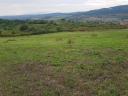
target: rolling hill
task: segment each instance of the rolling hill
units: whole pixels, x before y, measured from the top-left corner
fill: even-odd
[[[122,6],[117,6],[113,7],[100,9],[88,11],[89,12],[82,12],[66,13],[56,13],[44,14],[28,15],[11,16],[1,16],[0,18],[3,19],[16,20],[14,19],[23,20],[28,20],[26,19],[33,20],[52,20],[65,19],[77,21],[94,21],[98,20],[107,21],[115,21],[128,20],[128,5],[120,5]]]

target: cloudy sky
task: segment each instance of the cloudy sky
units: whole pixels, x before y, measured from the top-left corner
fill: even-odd
[[[73,12],[82,11],[86,11],[94,9],[104,8],[118,5],[128,5],[128,0],[0,0],[0,15],[19,15],[26,14],[41,13],[45,13],[62,12]]]

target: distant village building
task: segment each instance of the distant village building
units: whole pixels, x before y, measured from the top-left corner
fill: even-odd
[[[120,25],[124,26],[128,26],[128,19],[120,22]]]

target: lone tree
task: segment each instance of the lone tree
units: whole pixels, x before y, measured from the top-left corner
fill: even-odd
[[[28,30],[28,26],[26,25],[21,25],[20,27],[20,31],[24,31]]]
[[[0,37],[2,35],[2,31],[0,29]]]

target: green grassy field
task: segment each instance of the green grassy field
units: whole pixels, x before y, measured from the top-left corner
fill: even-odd
[[[14,37],[5,37],[7,38],[1,37],[0,40],[0,96],[128,96],[128,30],[112,30],[101,32],[103,31],[91,32],[75,32],[71,33],[69,32],[49,34],[32,36]]]

